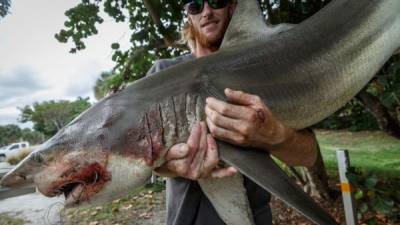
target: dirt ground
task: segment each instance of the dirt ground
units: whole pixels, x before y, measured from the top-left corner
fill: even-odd
[[[166,216],[165,201],[165,191],[163,185],[142,189],[123,198],[102,206],[78,209],[67,209],[62,211],[61,216],[61,224],[75,225],[164,225]],[[278,199],[272,197],[271,204],[270,202],[273,215],[273,224],[278,225],[313,225],[313,223]],[[341,196],[340,195],[333,201],[326,201],[313,198],[319,205],[330,213],[340,224],[345,225],[345,220]],[[384,218],[375,225],[396,225],[388,223]],[[338,182],[331,182],[331,188],[338,191],[339,187]],[[362,225],[367,225],[360,221],[358,222]]]
[[[165,207],[165,190],[158,191],[148,190],[143,190],[138,194],[133,194],[123,199],[118,200],[104,206],[86,208],[84,209],[68,209],[63,211],[62,216],[62,224],[73,225],[71,224],[83,225],[164,225],[166,212]],[[271,206],[273,213],[273,224],[296,225],[313,225],[306,218],[285,205],[284,203],[274,197],[271,202]],[[339,221],[344,221],[344,214],[342,208],[341,198],[338,198],[337,201],[331,202],[325,202],[317,200],[319,204]]]

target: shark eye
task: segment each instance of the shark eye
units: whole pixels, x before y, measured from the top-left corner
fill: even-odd
[[[35,152],[34,154],[33,152],[31,158],[33,162],[40,164],[42,164],[46,162],[46,160],[44,160],[43,154],[39,152]]]

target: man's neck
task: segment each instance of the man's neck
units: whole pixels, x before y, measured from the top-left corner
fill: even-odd
[[[210,49],[198,48],[193,52],[193,55],[197,58],[201,57],[206,56],[214,52],[216,52]]]
[[[206,56],[218,50],[218,48],[206,47],[205,47],[201,45],[199,44],[201,43],[197,43],[196,48],[193,52],[192,52],[195,57],[197,58],[201,57]]]

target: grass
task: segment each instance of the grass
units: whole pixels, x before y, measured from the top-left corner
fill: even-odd
[[[365,131],[359,132],[337,131],[316,130],[316,135],[320,146],[327,169],[330,174],[337,174],[337,169],[336,150],[341,149],[345,149],[349,151],[350,160],[351,166],[357,167],[363,170],[376,172],[379,174],[400,177],[400,140],[391,137],[380,131]]]
[[[23,219],[13,216],[12,216],[7,213],[0,213],[0,225],[22,225],[28,222],[30,222]]]
[[[166,195],[160,193],[165,189],[165,185],[159,182],[153,185],[150,185],[139,188],[131,192],[124,197],[120,199],[97,206],[89,206],[63,209],[62,215],[64,223],[63,224],[69,225],[98,224],[96,225],[111,224],[121,224],[119,225],[129,224],[133,225],[142,224],[141,219],[146,220],[146,217],[149,216],[149,211],[164,207],[164,204],[161,203],[165,201],[159,198]]]

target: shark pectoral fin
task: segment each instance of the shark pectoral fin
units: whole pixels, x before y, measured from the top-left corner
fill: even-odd
[[[222,142],[218,142],[220,158],[227,163],[235,167],[243,174],[269,192],[300,212],[315,223],[323,225],[338,225],[338,223],[325,211],[320,207],[304,192],[295,184],[288,177],[275,163],[271,158],[267,152],[263,152],[252,149],[253,150],[244,150],[239,147]]]
[[[273,26],[267,25],[264,17],[261,11],[258,1],[254,0],[239,0],[237,3],[236,9],[231,20],[226,32],[222,43],[220,49],[226,49],[230,48],[234,46],[238,46],[245,42],[256,40],[261,38],[267,38],[273,36],[289,29],[293,26],[292,25],[286,24],[282,24]]]

